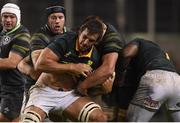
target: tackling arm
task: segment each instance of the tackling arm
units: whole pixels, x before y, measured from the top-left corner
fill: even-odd
[[[42,72],[36,71],[35,71],[34,67],[29,64],[30,60],[30,56],[29,55],[22,60],[20,62],[17,67],[19,71],[23,73],[24,74],[29,76],[35,80],[37,80],[41,73]],[[32,61],[35,62],[39,56],[41,52],[41,50],[36,50],[32,52],[31,55]]]
[[[19,54],[12,52],[10,52],[8,58],[0,58],[0,69],[15,69],[20,61],[22,60],[22,56],[19,55]]]
[[[30,59],[29,55],[27,56],[19,62],[18,66],[17,67],[20,72],[26,75],[29,75],[31,70],[32,66],[29,65],[28,62]]]
[[[34,65],[36,70],[38,70],[44,72],[54,73],[58,74],[60,72],[66,72],[71,73],[77,75],[82,75],[87,76],[87,74],[89,74],[92,70],[92,68],[88,65],[80,63],[76,64],[71,63],[69,64],[65,64],[59,63],[60,58],[50,49],[49,48],[45,48],[41,53],[36,62]]]
[[[95,70],[92,74],[81,83],[80,84],[77,89],[79,92],[83,92],[82,91],[97,85],[100,84],[104,83],[111,75],[112,77],[114,70],[115,72],[115,67],[118,56],[118,53],[109,53],[105,55],[104,55],[102,59],[102,61],[103,61],[101,66]]]

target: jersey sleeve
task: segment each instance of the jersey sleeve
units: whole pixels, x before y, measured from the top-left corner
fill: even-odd
[[[30,41],[30,34],[28,33],[23,33],[19,34],[16,36],[15,37],[13,40],[12,48],[11,51],[16,53],[23,57],[25,57],[29,51],[30,47],[29,43]]]
[[[122,47],[117,41],[113,40],[107,40],[105,41],[101,44],[100,44],[99,48],[101,52],[102,55],[113,52],[115,52],[119,53],[122,48]]]
[[[35,33],[34,35],[33,33],[33,37],[32,35],[30,46],[31,44],[31,51],[42,49],[43,49],[49,44],[49,40],[47,36],[46,36],[42,33]]]
[[[102,41],[99,42],[98,47],[97,47],[101,54],[103,55],[108,53],[115,52],[119,53],[121,51],[125,44],[125,42],[123,38],[112,25],[108,25],[108,27],[107,31],[104,36],[102,40]]]
[[[59,58],[63,56],[66,50],[67,45],[66,40],[62,37],[58,37],[60,38],[56,38],[52,43],[50,43],[47,47],[53,51]]]

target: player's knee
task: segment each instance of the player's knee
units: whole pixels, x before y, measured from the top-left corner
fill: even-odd
[[[23,122],[40,122],[41,120],[41,116],[37,113],[33,111],[28,111],[24,113],[21,120]]]
[[[54,122],[63,122],[67,121],[67,119],[65,115],[64,117],[63,110],[61,109],[54,109],[50,110],[48,115],[50,120]]]
[[[108,118],[106,114],[102,112],[101,113],[97,112],[99,113],[95,113],[95,116],[94,114],[91,120],[93,122],[97,121],[98,122],[105,122],[109,119]]]

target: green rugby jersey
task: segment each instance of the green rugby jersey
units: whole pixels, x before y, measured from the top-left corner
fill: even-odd
[[[36,32],[32,35],[30,43],[30,57],[29,66],[30,64],[33,68],[32,58],[31,57],[31,52],[36,50],[43,49],[55,39],[57,35],[61,35],[60,33],[56,33],[56,34],[51,31],[47,24],[46,24],[43,26]],[[29,90],[30,87],[35,84],[36,80],[35,80],[28,76],[26,76],[26,80],[27,80],[25,84],[25,89]],[[66,28],[64,26],[64,32],[66,32]]]
[[[142,39],[137,38],[133,40],[129,43],[132,44],[137,45],[138,49],[138,53],[136,55],[131,61],[126,71],[127,75],[126,80],[124,83],[124,84],[129,86],[135,85],[133,86],[138,86],[138,84],[141,78],[146,72],[146,71],[151,70],[162,70],[176,72],[175,66],[173,64],[171,60],[167,57],[167,53],[165,52],[154,42]],[[126,49],[126,46],[125,47]]]
[[[67,32],[65,33],[54,41],[49,45],[48,46],[58,57],[59,55],[60,61],[58,62],[66,64],[71,63],[84,63],[89,65],[94,69],[98,67],[99,63],[99,55],[95,47],[93,47],[89,56],[80,56],[79,52],[76,49],[76,44],[77,34],[73,32]]]
[[[33,34],[31,40],[31,49],[32,51],[36,50],[43,49],[49,44],[57,37],[55,36],[62,35],[59,33],[53,33],[49,28],[47,24],[46,25],[40,28],[40,30]],[[65,28],[64,31],[65,32],[66,32]]]
[[[117,53],[121,52],[121,51],[125,44],[125,41],[122,36],[111,24],[107,23],[107,25],[106,23],[107,29],[103,37],[100,42],[99,41],[97,45],[96,46],[99,53],[100,51],[101,56],[105,55],[105,54],[113,52],[117,52]]]
[[[96,45],[97,49],[100,54],[101,57],[106,54],[114,52],[119,53],[117,54],[121,53],[122,49],[123,48],[125,44],[125,39],[124,41],[123,37],[111,24],[107,23],[107,25],[106,23],[107,29],[101,41]],[[115,69],[116,73],[116,78],[118,78],[119,77],[121,73],[119,71],[119,65],[117,64]],[[119,56],[117,62],[118,63],[120,59],[120,58]]]
[[[131,64],[135,70],[136,70],[138,74],[139,72],[139,76],[143,75],[147,70],[154,70],[158,69],[161,70],[165,70],[169,71],[176,72],[175,66],[173,64],[169,57],[167,57],[167,53],[162,50],[155,42],[149,41],[142,39],[137,38],[130,42],[131,43],[136,44],[138,47],[138,52],[136,57],[132,60]]]
[[[21,25],[20,25],[16,27],[16,28],[9,32],[4,32],[3,30],[0,34],[0,58],[8,58],[10,52],[14,52],[18,54],[23,57],[25,57],[29,51],[30,34],[28,30],[28,29]],[[24,79],[21,73],[16,69],[7,69],[5,70],[1,70],[0,73],[2,80],[2,84],[7,85],[23,85],[24,83]]]

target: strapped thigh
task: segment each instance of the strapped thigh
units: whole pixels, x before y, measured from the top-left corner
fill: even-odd
[[[41,116],[37,113],[33,111],[29,111],[25,112],[25,113],[23,117],[22,122],[40,122],[41,120]]]
[[[90,103],[85,104],[81,110],[78,117],[78,121],[87,122],[89,121],[89,117],[92,112],[96,109],[101,109],[101,107],[97,104],[93,102],[88,102]]]

